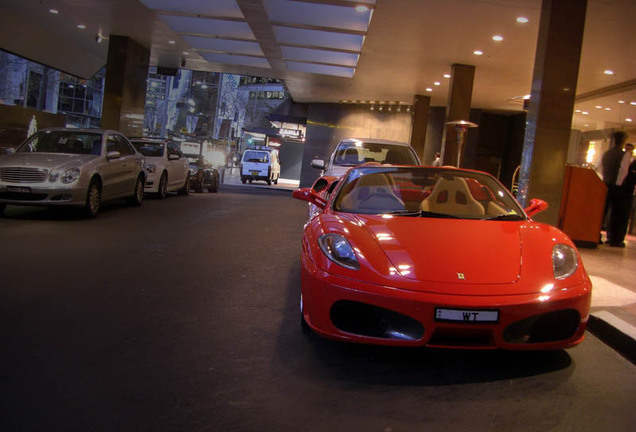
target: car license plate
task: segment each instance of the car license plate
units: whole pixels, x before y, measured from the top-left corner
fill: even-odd
[[[9,192],[20,193],[24,193],[26,194],[31,193],[31,189],[30,187],[12,186],[7,186],[7,191]]]
[[[253,176],[257,176],[261,173],[258,171],[251,171],[251,173]]]
[[[435,313],[435,320],[437,321],[469,323],[498,323],[498,311],[494,310],[476,310],[458,309],[436,308]]]

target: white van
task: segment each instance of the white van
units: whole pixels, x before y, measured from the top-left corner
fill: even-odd
[[[280,176],[280,165],[278,157],[278,152],[274,150],[252,149],[247,149],[242,156],[240,167],[240,178],[243,185],[248,181],[251,183],[256,180],[266,181],[268,185],[277,184]]]

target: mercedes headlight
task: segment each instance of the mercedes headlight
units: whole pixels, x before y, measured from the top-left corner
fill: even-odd
[[[65,184],[69,184],[75,182],[80,176],[81,170],[77,167],[73,167],[67,169],[62,172],[58,171],[52,171],[49,175],[49,182],[53,183],[58,181],[58,180]]]
[[[558,244],[553,247],[552,255],[553,269],[554,277],[559,280],[565,279],[574,274],[578,267],[578,255],[575,249],[570,246],[563,244]]]
[[[346,238],[339,234],[331,233],[320,235],[318,243],[321,250],[329,259],[337,264],[349,269],[358,270],[359,266],[355,253]]]

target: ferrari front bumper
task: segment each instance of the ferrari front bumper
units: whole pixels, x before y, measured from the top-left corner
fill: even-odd
[[[586,283],[541,294],[483,296],[440,294],[413,291],[345,278],[322,271],[310,260],[302,257],[302,276],[303,316],[310,328],[322,336],[345,341],[382,345],[443,347],[447,348],[533,350],[560,349],[574,346],[583,340],[591,303],[591,285]]]

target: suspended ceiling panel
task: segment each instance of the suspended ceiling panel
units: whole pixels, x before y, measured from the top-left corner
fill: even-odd
[[[522,97],[530,92],[542,0],[81,0],[0,0],[0,49],[5,50],[84,78],[90,77],[106,64],[109,34],[127,36],[150,49],[151,66],[180,67],[184,62],[187,69],[272,77],[282,79],[295,102],[390,101],[410,104],[417,94],[431,96],[431,106],[445,106],[450,79],[444,77],[455,63],[475,65],[472,106],[488,110],[518,111],[522,110]],[[589,0],[581,59],[574,124],[580,129],[625,126],[636,123],[636,34],[632,29],[636,20],[636,0]],[[516,22],[519,16],[527,17],[527,23]],[[493,41],[493,35],[502,35],[503,41]]]

